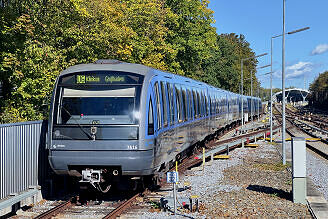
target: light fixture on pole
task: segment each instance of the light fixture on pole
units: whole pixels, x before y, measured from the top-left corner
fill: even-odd
[[[278,34],[280,35],[276,35],[272,37],[271,38],[271,64],[270,81],[270,142],[272,142],[272,138],[273,122],[273,116],[272,107],[273,99],[272,101],[273,93],[272,83],[273,63],[273,39],[283,36],[283,34]],[[292,31],[285,33],[289,35],[296,33],[310,29],[310,27],[304,27],[306,28],[302,28]]]
[[[283,0],[283,29],[282,38],[283,36],[282,43],[282,147],[283,165],[287,164],[286,163],[286,151],[285,132],[286,126],[285,109],[286,105],[285,107],[285,34],[286,36],[285,29],[285,18],[286,4],[286,0]],[[304,27],[306,28],[299,29],[294,31],[288,32],[288,34],[292,34],[295,33],[309,29],[309,27]],[[270,134],[272,140],[272,131]],[[271,120],[272,122],[272,117]]]
[[[240,97],[241,103],[241,129],[243,129],[244,121],[243,104],[243,96],[242,98],[243,94],[243,62],[249,59],[256,58],[267,55],[269,53],[264,53],[256,56],[252,56],[247,58],[241,59],[241,93]]]
[[[253,75],[251,70],[250,74],[251,72],[251,95],[249,96],[253,96]],[[253,121],[253,113],[255,106],[253,106],[253,101],[251,101],[251,121]],[[266,65],[264,66],[263,66],[256,68],[256,70],[265,68],[270,66],[271,65]]]

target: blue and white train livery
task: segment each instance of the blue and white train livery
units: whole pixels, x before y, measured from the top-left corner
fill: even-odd
[[[254,112],[261,111],[262,104],[257,105],[260,99],[254,97],[244,96],[223,90],[192,79],[154,69],[143,65],[126,63],[115,60],[100,60],[91,64],[84,64],[73,66],[63,71],[58,77],[56,81],[51,102],[48,135],[49,162],[56,174],[66,174],[77,177],[83,182],[88,182],[101,191],[107,191],[112,183],[126,179],[138,179],[148,177],[156,178],[176,161],[181,159],[196,145],[226,127],[240,123],[241,117],[241,100],[243,101],[245,115],[249,115],[251,104],[254,108]]]

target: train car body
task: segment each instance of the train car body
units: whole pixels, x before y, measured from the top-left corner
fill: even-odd
[[[161,71],[141,65],[121,62],[114,60],[100,60],[92,64],[84,64],[73,66],[63,71],[56,80],[50,108],[48,135],[49,162],[55,173],[80,177],[82,182],[89,182],[98,189],[100,183],[112,181],[116,177],[124,177],[134,178],[155,175],[181,157],[187,151],[190,146],[202,141],[208,136],[223,127],[240,121],[241,113],[241,100],[244,100],[244,111],[246,115],[250,110],[249,101],[260,101],[259,99],[243,96],[214,87],[192,79]],[[254,113],[259,110],[254,103]]]

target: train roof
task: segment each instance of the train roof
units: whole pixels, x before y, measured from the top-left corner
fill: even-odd
[[[151,72],[152,68],[139,64],[136,64],[124,62],[116,60],[99,60],[95,62],[87,64],[80,64],[72,66],[66,69],[60,73],[60,76],[72,73],[90,71],[107,71],[105,70],[112,71],[122,71],[141,74],[142,75],[146,75],[150,70]]]
[[[117,60],[105,59],[101,60],[98,60],[93,63],[85,64],[80,64],[72,66],[66,69],[60,73],[60,76],[66,75],[72,73],[90,71],[121,71],[134,73],[144,75],[151,73],[156,74],[160,73],[162,76],[166,76],[172,78],[180,79],[184,79],[186,81],[190,81],[190,82],[211,87],[215,89],[220,89],[207,84],[203,82],[199,81],[186,77],[182,76],[156,69],[140,64],[129,63]]]
[[[192,84],[196,84],[206,86],[212,89],[221,90],[227,92],[230,94],[240,95],[229,91],[225,90],[221,88],[218,88],[200,81],[195,80],[190,78],[175,74],[152,68],[141,64],[129,63],[117,60],[107,59],[102,59],[94,62],[95,63],[84,64],[80,64],[72,66],[66,69],[60,73],[60,76],[66,75],[72,73],[90,71],[121,71],[134,73],[144,75],[151,73],[156,74],[160,73],[163,76],[182,80],[191,82]],[[249,97],[248,95],[243,97]]]

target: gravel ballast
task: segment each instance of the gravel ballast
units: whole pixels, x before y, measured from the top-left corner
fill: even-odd
[[[210,165],[206,165],[203,172],[202,167],[195,168],[186,172],[184,176],[180,176],[180,183],[182,186],[184,182],[189,182],[191,186],[191,190],[187,190],[178,193],[178,197],[189,197],[192,195],[197,195],[200,202],[200,210],[198,214],[193,213],[185,214],[185,216],[197,218],[216,218],[220,217],[243,218],[267,218],[271,217],[286,218],[312,218],[306,206],[301,204],[296,204],[292,202],[292,180],[291,175],[281,163],[281,159],[276,146],[263,142],[259,142],[259,148],[238,148],[230,152],[230,160],[214,160]],[[162,218],[164,214],[173,218],[177,217],[167,213],[145,212],[138,215],[142,218]],[[173,196],[170,192],[168,196]]]
[[[328,161],[323,159],[311,152],[308,152],[306,157],[307,161],[307,176],[312,179],[318,191],[324,196],[327,201],[328,199]]]

